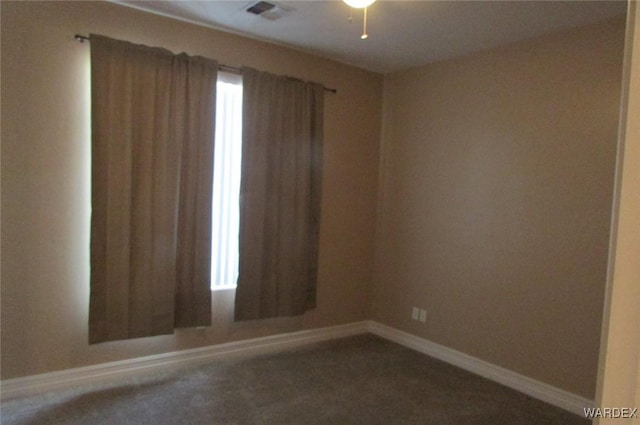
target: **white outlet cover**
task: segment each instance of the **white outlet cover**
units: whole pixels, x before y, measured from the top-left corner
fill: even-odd
[[[426,321],[427,315],[427,311],[423,309],[421,309],[419,313],[419,318],[420,322],[421,322],[425,323]]]
[[[412,310],[412,315],[411,313],[412,320],[419,320],[419,309],[417,307],[413,307]]]

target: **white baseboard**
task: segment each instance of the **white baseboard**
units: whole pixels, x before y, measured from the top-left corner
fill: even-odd
[[[357,322],[349,324],[295,332],[226,343],[204,347],[94,365],[0,381],[0,400],[7,400],[35,395],[50,391],[68,389],[84,384],[94,385],[115,381],[119,379],[156,371],[199,364],[216,359],[232,356],[261,354],[359,334],[368,332],[369,322]]]
[[[282,334],[175,352],[161,354],[47,373],[2,381],[0,385],[0,399],[7,400],[40,394],[45,392],[72,388],[84,384],[93,385],[116,381],[123,378],[141,374],[204,363],[216,359],[232,356],[261,354],[369,332],[383,338],[397,343],[504,385],[540,400],[583,416],[585,407],[593,407],[592,401],[460,352],[373,321],[364,321],[349,324]]]
[[[369,322],[369,332],[384,338],[471,372],[516,390],[537,399],[584,417],[584,408],[594,406],[593,401],[533,379],[455,350],[376,322]]]

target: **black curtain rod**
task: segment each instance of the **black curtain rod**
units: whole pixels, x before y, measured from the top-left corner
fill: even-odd
[[[218,69],[222,71],[239,74],[242,74],[242,69],[240,68],[222,64],[219,64]],[[74,35],[74,39],[82,43],[86,41],[90,41],[90,37],[78,34]],[[324,90],[333,93],[337,93],[337,89],[325,87],[323,86]]]

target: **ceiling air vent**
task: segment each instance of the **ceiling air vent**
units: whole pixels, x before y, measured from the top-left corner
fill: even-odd
[[[290,13],[294,9],[277,4],[265,1],[260,1],[253,4],[246,9],[246,11],[252,14],[257,15],[266,19],[272,20],[276,20]]]

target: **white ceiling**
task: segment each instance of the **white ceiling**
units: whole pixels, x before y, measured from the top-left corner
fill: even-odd
[[[401,1],[379,0],[368,9],[368,40],[361,40],[362,10],[353,10],[353,23],[349,23],[350,8],[340,0],[304,1],[269,1],[293,10],[287,15],[274,21],[250,14],[244,10],[258,1],[141,1],[115,0],[117,3],[211,27],[295,48],[380,73],[386,73],[417,66],[532,37],[564,28],[578,26],[625,14],[627,1],[517,1]]]

